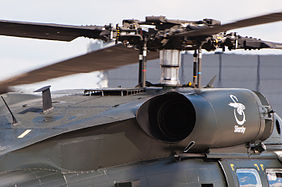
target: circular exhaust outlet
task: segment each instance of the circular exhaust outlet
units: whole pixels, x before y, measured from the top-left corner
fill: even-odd
[[[186,138],[192,131],[195,125],[196,115],[195,110],[192,104],[186,97],[181,94],[174,92],[170,92],[163,95],[157,96],[149,100],[142,105],[138,111],[137,116],[137,121],[141,128],[149,135],[160,140],[168,142],[177,142],[182,140]]]

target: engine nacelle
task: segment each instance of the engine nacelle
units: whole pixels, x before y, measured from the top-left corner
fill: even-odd
[[[170,143],[182,143],[187,145],[190,142],[194,141],[197,148],[204,149],[209,148],[233,146],[256,141],[263,141],[271,135],[273,128],[273,116],[268,102],[260,93],[256,93],[246,89],[202,89],[202,90],[183,93],[173,92],[169,92],[162,95],[155,96],[144,103],[139,109],[137,113],[137,121],[140,127],[150,136],[162,141]]]

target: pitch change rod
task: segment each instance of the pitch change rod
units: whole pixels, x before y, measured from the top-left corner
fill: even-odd
[[[200,88],[201,88],[201,79],[202,79],[201,75],[202,71],[201,73],[202,69],[202,51],[201,47],[199,47],[198,52],[198,70],[196,71],[198,71],[197,75],[198,73],[197,82],[197,87]]]
[[[139,49],[139,72],[138,85],[143,88],[146,86],[146,63],[147,51],[147,47],[146,42],[144,42],[144,46]]]
[[[195,87],[196,86],[197,76],[197,63],[198,57],[197,50],[195,50],[193,56],[193,82],[192,87]]]

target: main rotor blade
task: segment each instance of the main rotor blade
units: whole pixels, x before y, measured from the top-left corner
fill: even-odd
[[[52,40],[66,41],[70,41],[78,37],[82,36],[90,38],[99,39],[104,39],[102,38],[101,38],[100,34],[103,30],[104,27],[98,26],[74,26],[70,25],[50,24],[39,23],[25,22],[18,22],[14,21],[0,20],[0,35],[12,36],[21,37]]]
[[[89,73],[89,72],[105,70],[116,68],[124,65],[133,64],[138,62],[138,53],[135,49],[123,47],[122,43],[114,46],[91,52],[87,54],[76,57],[43,67],[11,78],[0,82],[0,89],[5,89],[11,86],[34,83],[43,81],[54,78],[80,73]],[[158,52],[151,51],[148,55],[147,59],[150,60],[158,58]]]
[[[220,33],[221,32],[225,32],[229,30],[235,29],[252,26],[262,24],[274,22],[282,20],[282,12],[276,12],[278,13],[273,13],[265,15],[254,17],[237,21],[230,23],[212,27],[200,29],[198,30],[189,31],[182,33],[180,33],[173,36],[176,36],[196,37],[198,36],[208,36]]]
[[[261,49],[265,48],[278,49],[282,49],[282,43],[272,42],[268,41],[264,41],[259,39],[248,37],[243,37],[238,35],[236,41],[237,39],[237,42],[233,41],[231,44],[236,46],[236,49]],[[228,45],[228,40],[230,40],[230,38],[227,38],[227,47]],[[232,45],[231,48],[232,50]]]
[[[267,48],[278,49],[282,49],[282,43],[271,42],[267,41],[262,41],[262,46],[261,44],[262,48]]]

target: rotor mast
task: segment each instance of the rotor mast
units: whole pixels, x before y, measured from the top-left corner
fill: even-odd
[[[181,59],[180,50],[172,49],[163,49],[165,50],[160,50],[160,56],[161,76],[161,84],[167,86],[177,86],[180,84],[179,77],[179,71],[181,63]],[[196,88],[201,88],[201,84],[202,76],[201,78],[202,72],[202,50],[200,46],[198,49],[196,49],[193,55],[193,82],[190,86]]]
[[[180,50],[172,49],[162,49],[164,50],[160,50],[160,59],[161,75],[161,79],[160,81],[162,85],[175,86],[179,85],[180,84],[179,77],[179,69],[181,61]]]

